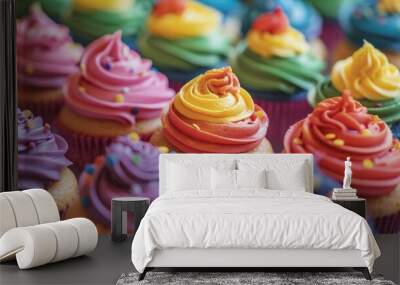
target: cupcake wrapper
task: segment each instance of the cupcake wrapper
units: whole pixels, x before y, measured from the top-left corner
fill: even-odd
[[[174,81],[170,80],[169,83],[170,88],[172,88],[176,93],[180,91],[180,90],[184,85],[185,83],[184,82]]]
[[[68,159],[74,163],[73,168],[74,172],[82,170],[87,163],[92,163],[97,156],[104,154],[106,148],[112,141],[115,137],[95,137],[82,134],[74,132],[65,128],[57,121],[56,126],[57,131],[67,142],[69,147],[66,155]]]
[[[381,217],[374,218],[372,219],[373,225],[374,230],[375,228],[375,232],[383,234],[396,234],[400,233],[400,212],[398,212],[394,214]]]
[[[327,18],[324,22],[322,29],[321,38],[325,44],[328,50],[333,50],[338,43],[342,40],[344,36],[343,31],[342,31],[338,22],[334,20],[328,19]]]
[[[18,103],[18,107],[22,110],[29,110],[36,116],[38,116],[42,117],[43,121],[46,123],[52,124],[52,123],[56,117],[63,106],[64,104],[64,99],[65,98],[61,97],[54,100],[41,101],[33,102],[29,102],[24,100],[20,100]]]
[[[306,98],[306,92],[302,92],[288,100],[272,100],[268,98],[262,98],[263,96],[256,92],[250,92],[250,94],[254,95],[254,102],[265,110],[270,120],[266,137],[269,139],[273,146],[274,152],[281,152],[283,148],[283,140],[286,132],[289,127],[298,121],[305,118],[312,110]]]

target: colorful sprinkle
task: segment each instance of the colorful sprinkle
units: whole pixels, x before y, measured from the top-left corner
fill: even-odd
[[[105,69],[108,71],[109,71],[113,68],[112,67],[111,63],[105,62],[107,63],[103,63],[102,65],[104,68]]]
[[[380,117],[377,115],[373,115],[372,118],[372,122],[376,123],[380,122]]]
[[[301,145],[303,144],[303,141],[299,138],[295,138],[293,141],[294,144]]]
[[[363,129],[361,132],[362,135],[365,136],[370,136],[372,134],[370,130],[368,129]]]
[[[335,139],[336,138],[336,134],[332,133],[327,133],[326,135],[325,133],[325,138],[329,140]]]
[[[250,117],[251,121],[254,121],[258,118],[257,117],[256,113],[253,113]]]
[[[81,86],[78,88],[81,93],[84,93],[86,91],[84,87]]]
[[[193,123],[192,125],[196,130],[200,130],[200,128],[197,124]]]
[[[367,169],[372,169],[374,166],[374,162],[370,159],[367,159],[363,160],[363,167]]]
[[[117,164],[118,160],[118,156],[117,158],[115,155],[109,154],[111,155],[107,155],[106,160],[106,165],[112,167]]]
[[[84,168],[84,172],[85,172],[89,175],[93,175],[95,171],[95,167],[91,164],[87,164]]]
[[[121,92],[125,94],[127,94],[129,92],[129,88],[127,87],[125,87],[121,89]]]
[[[35,148],[36,144],[36,143],[32,141],[31,142],[30,141],[28,145],[29,147],[30,148]]]
[[[125,97],[121,94],[117,94],[114,99],[115,101],[115,102],[119,103],[123,103],[125,101]]]
[[[131,160],[133,164],[137,166],[140,165],[141,161],[141,157],[139,155],[135,154],[133,156],[132,154]]]
[[[32,120],[28,120],[26,123],[26,126],[31,129],[32,128],[34,128],[34,124]]]
[[[265,113],[262,111],[256,111],[255,113],[261,120],[263,118]]]
[[[51,130],[51,126],[47,123],[45,123],[44,126],[44,130],[45,132],[49,132]]]
[[[138,141],[140,139],[139,135],[135,132],[133,132],[128,135],[131,140],[134,141]]]
[[[25,110],[22,112],[25,118],[28,119],[33,117],[33,113],[29,110]]]
[[[26,72],[29,74],[33,74],[34,70],[34,68],[32,64],[28,64],[26,67]]]
[[[140,195],[143,194],[143,191],[142,187],[138,184],[133,184],[131,187],[131,193],[136,195]]]
[[[161,146],[159,147],[158,148],[160,153],[168,153],[169,152],[169,148],[165,146]]]
[[[341,139],[335,139],[333,142],[333,144],[337,146],[341,146],[345,145],[345,142]]]
[[[104,162],[104,156],[97,156],[95,159],[94,164],[98,166],[102,165]]]

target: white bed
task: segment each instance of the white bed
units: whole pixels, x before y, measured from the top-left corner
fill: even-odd
[[[326,198],[312,193],[312,155],[300,155],[278,154],[269,155],[247,154],[236,155],[224,154],[165,154],[160,156],[160,197],[153,202],[141,223],[135,235],[132,246],[132,261],[135,267],[141,274],[140,279],[144,278],[146,271],[155,267],[338,267],[352,267],[361,269],[366,277],[370,278],[374,260],[381,254],[366,221],[356,214],[343,208]],[[255,181],[265,168],[268,173],[267,180],[271,185],[264,187],[221,188],[215,189],[215,185],[210,189],[204,183],[209,175],[214,181],[216,176],[234,173],[235,168]],[[185,180],[193,182],[193,187],[185,188]],[[211,173],[201,166],[212,167]],[[188,171],[199,171],[192,177]],[[243,183],[236,178],[236,184]]]

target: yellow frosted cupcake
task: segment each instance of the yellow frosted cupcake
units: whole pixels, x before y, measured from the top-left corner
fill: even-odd
[[[271,153],[272,147],[265,137],[267,131],[269,120],[265,112],[254,103],[249,93],[241,87],[238,79],[229,66],[224,68],[210,70],[196,77],[184,85],[172,102],[168,112],[163,118],[163,127],[151,137],[150,142],[158,146],[166,145],[173,150],[186,153],[244,153],[248,152]]]

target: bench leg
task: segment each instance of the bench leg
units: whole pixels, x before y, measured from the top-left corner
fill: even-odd
[[[362,272],[366,280],[372,280],[370,273],[367,267],[358,267],[353,269],[356,269],[354,270],[360,271]]]

